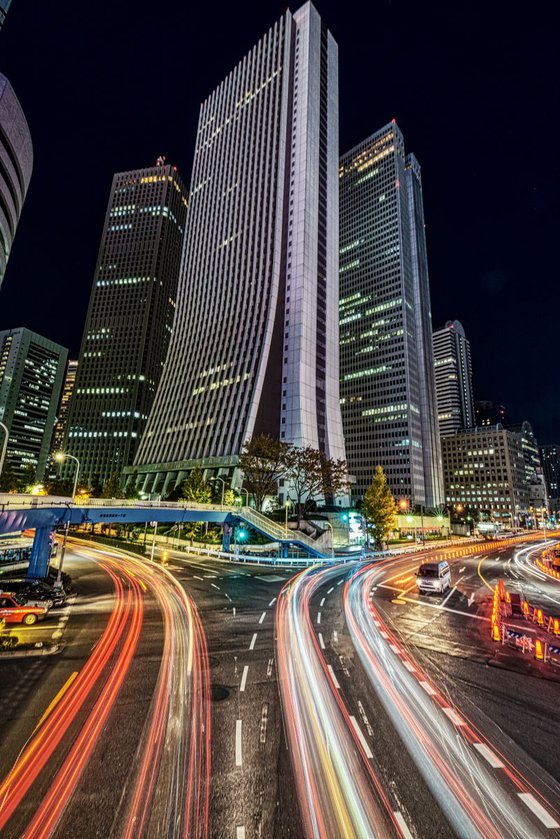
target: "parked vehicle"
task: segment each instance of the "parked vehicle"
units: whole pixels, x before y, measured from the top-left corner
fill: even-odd
[[[417,584],[418,590],[422,593],[429,593],[434,592],[442,594],[446,590],[451,588],[451,582],[450,567],[446,561],[438,562],[426,562],[421,565],[417,572]]]
[[[30,603],[32,601],[39,601],[41,605],[46,605],[50,600],[50,606],[59,606],[64,604],[66,600],[66,592],[62,589],[56,589],[47,583],[41,580],[29,580],[25,578],[16,578],[18,579],[3,580],[2,584],[5,590],[16,593]]]
[[[29,626],[35,624],[38,620],[42,620],[46,616],[48,609],[44,606],[32,606],[28,604],[16,594],[0,592],[0,618],[4,619],[5,623],[22,623]]]

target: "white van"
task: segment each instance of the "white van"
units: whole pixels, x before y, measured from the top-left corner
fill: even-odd
[[[417,574],[417,584],[418,590],[422,593],[436,592],[441,594],[451,587],[451,582],[450,567],[446,561],[438,562],[426,562],[420,565]]]

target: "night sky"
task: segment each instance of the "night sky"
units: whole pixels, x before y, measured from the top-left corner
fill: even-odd
[[[339,44],[341,152],[352,147],[395,117],[404,134],[407,150],[415,153],[422,166],[434,327],[454,318],[463,323],[473,351],[475,397],[506,404],[511,420],[530,419],[540,442],[560,442],[559,367],[555,350],[558,332],[559,136],[557,32],[542,3],[521,7],[503,3],[373,2],[317,0],[316,5]],[[0,70],[8,76],[26,112],[34,143],[34,172],[0,296],[0,329],[24,325],[68,347],[74,358],[78,352],[106,205],[113,172],[154,164],[160,153],[177,166],[188,186],[200,103],[286,8],[284,3],[265,0],[226,4],[180,0],[115,0],[100,2],[14,0],[0,38]]]

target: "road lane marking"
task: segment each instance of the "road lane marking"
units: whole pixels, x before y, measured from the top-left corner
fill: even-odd
[[[409,661],[405,660],[404,659],[403,663],[405,667],[410,673],[416,673],[416,669]]]
[[[380,634],[384,639],[388,640],[389,639],[389,635],[384,631],[382,630],[381,629]]]
[[[248,672],[249,667],[246,664],[243,669],[243,671],[240,686],[240,692],[244,692],[245,690]]]
[[[319,642],[320,644],[320,648],[324,650],[325,648],[325,644],[324,642],[322,633],[319,632],[318,635]]]
[[[496,769],[505,767],[503,763],[491,749],[487,747],[485,743],[479,742],[474,742],[473,745],[476,750],[484,757],[491,767]]]
[[[394,815],[402,834],[405,839],[413,839],[412,835],[401,812],[397,811],[394,811]]]
[[[329,664],[328,663],[327,668],[333,681],[333,683],[336,689],[340,689],[340,685],[337,679],[333,669],[331,665]]]
[[[342,579],[341,580],[337,582],[337,586],[339,586],[344,582],[344,578]]]
[[[325,602],[325,597],[323,597],[319,604],[321,608],[322,608]]]
[[[237,719],[236,723],[235,742],[235,766],[242,766],[242,720]]]
[[[317,624],[320,624],[321,622],[321,612],[319,611],[317,615]]]
[[[277,598],[275,597],[270,601],[269,606],[270,607],[272,607],[276,601]]]
[[[365,737],[355,717],[353,716],[349,716],[351,721],[354,729],[363,748],[367,758],[372,760],[373,754]]]
[[[472,619],[489,622],[490,618],[457,609],[447,606],[442,606],[439,604],[430,603],[420,600],[404,597],[402,599],[409,603],[419,606],[435,609],[439,611],[448,611],[455,614],[466,616]]]
[[[459,573],[462,574],[466,569],[466,567],[464,566],[459,569]]]
[[[457,586],[454,586],[449,592],[442,602],[441,601],[440,607],[443,608],[447,602],[456,590],[457,590]]]
[[[469,607],[471,606],[474,601],[475,597],[474,593],[472,593],[469,597],[467,601]]]
[[[327,591],[327,595],[332,593],[334,591],[334,587],[332,587]]]
[[[255,646],[255,644],[257,637],[257,633],[254,633],[251,640],[249,648],[249,650],[253,650]]]
[[[220,590],[220,587],[217,585],[213,583],[211,583],[211,586],[215,588],[216,589]]]
[[[442,707],[443,711],[453,724],[457,726],[461,726],[465,725],[465,721],[459,716],[453,708],[449,707]]]
[[[35,731],[38,729],[50,714],[67,691],[78,675],[79,671],[75,671],[70,676],[53,699],[39,720],[34,730]]]
[[[262,624],[266,616],[266,611],[263,611],[263,612],[260,617],[258,623],[261,624]]]
[[[560,824],[556,821],[540,803],[531,793],[518,793],[519,797],[525,804],[547,828],[552,829],[560,828]]]
[[[236,831],[236,839],[245,839],[246,835],[244,826],[237,826]]]
[[[396,645],[392,644],[389,644],[390,648],[396,655],[400,655],[400,651],[398,647]]]
[[[437,693],[428,682],[424,681],[420,681],[419,683],[422,688],[430,695],[433,696],[437,695]]]
[[[484,577],[481,572],[481,568],[482,564],[485,560],[488,557],[484,556],[480,560],[478,564],[477,571],[480,578],[484,584],[489,590],[493,592],[493,587],[488,583]]]
[[[193,575],[193,579],[198,579],[196,580],[204,581],[204,578],[196,575]]]

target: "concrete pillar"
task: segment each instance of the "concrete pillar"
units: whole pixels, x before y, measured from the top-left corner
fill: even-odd
[[[232,526],[224,522],[223,528],[222,551],[229,552],[231,547],[231,537],[233,530]]]
[[[44,527],[36,528],[27,575],[28,579],[41,579],[46,578],[49,566],[51,547],[51,538],[52,528],[48,526]]]

